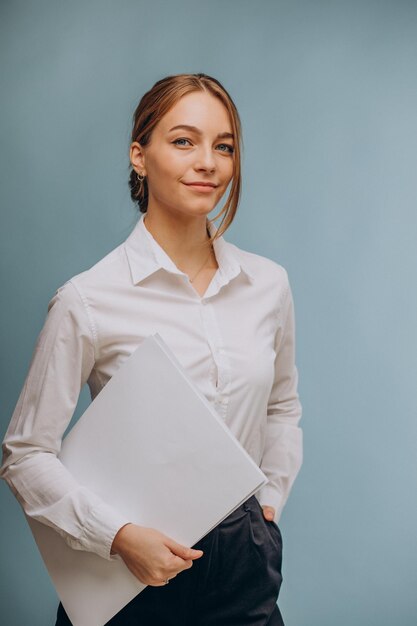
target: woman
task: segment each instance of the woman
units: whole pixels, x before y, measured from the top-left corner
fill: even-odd
[[[48,305],[48,314],[38,339],[27,377],[4,440],[2,474],[27,514],[56,529],[74,549],[90,550],[109,560],[119,554],[129,569],[148,586],[108,623],[114,626],[124,624],[224,626],[230,625],[273,626],[284,624],[276,603],[281,583],[282,538],[277,523],[302,461],[301,405],[298,398],[292,297],[286,269],[269,259],[240,249],[221,237],[236,215],[240,192],[241,123],[234,103],[220,82],[204,74],[182,74],[161,79],[143,96],[135,112],[130,151],[130,191],[142,214],[127,239],[94,265],[59,287]],[[143,338],[158,331],[226,423],[270,481],[191,548],[179,544],[156,529],[136,525],[76,482],[57,458],[62,437],[73,413],[81,388],[87,381],[93,399]],[[226,205],[212,221],[207,218],[232,183]],[[58,606],[57,626],[71,624],[62,606]],[[223,215],[218,230],[213,221]]]

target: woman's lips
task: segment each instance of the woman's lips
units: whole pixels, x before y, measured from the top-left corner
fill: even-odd
[[[187,187],[196,191],[205,193],[209,193],[215,190],[215,187],[210,185],[187,184],[186,184]]]

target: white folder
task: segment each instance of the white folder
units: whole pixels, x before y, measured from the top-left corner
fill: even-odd
[[[160,334],[156,333],[145,338],[116,372],[89,406],[63,441],[59,458],[79,482],[96,493],[136,524],[155,528],[182,544],[191,547],[268,481],[266,477],[204,396],[197,388]],[[147,586],[131,573],[121,558],[107,560],[91,552],[72,549],[56,531],[46,525],[26,517],[59,597],[74,626],[102,626]]]

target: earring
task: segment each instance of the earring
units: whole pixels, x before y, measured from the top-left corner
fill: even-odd
[[[145,176],[143,175],[140,176],[138,172],[137,174],[137,178],[139,182],[142,182],[144,180]]]

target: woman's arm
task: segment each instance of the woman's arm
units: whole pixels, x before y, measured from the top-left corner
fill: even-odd
[[[285,271],[286,283],[278,316],[278,324],[275,340],[276,357],[275,362],[275,377],[268,402],[264,452],[260,466],[270,482],[261,488],[259,499],[261,505],[274,507],[275,511],[274,521],[278,522],[294,481],[301,467],[303,453],[302,432],[298,424],[301,417],[302,409],[297,392],[298,372],[295,363],[295,325],[293,299],[287,273]]]
[[[35,346],[27,375],[3,443],[3,461],[0,473],[19,501],[27,515],[54,528],[72,548],[91,551],[109,560],[112,542],[118,530],[130,521],[90,491],[79,484],[57,458],[60,449],[62,437],[76,407],[80,391],[89,377],[95,362],[95,349],[93,332],[86,309],[76,288],[70,280],[58,289],[48,304],[48,314]]]

